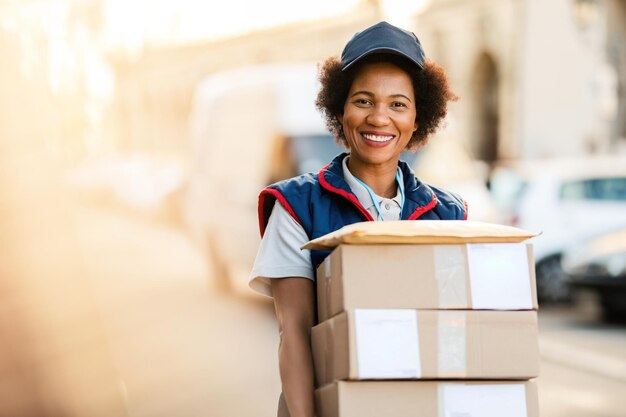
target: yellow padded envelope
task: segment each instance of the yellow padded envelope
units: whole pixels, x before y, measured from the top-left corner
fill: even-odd
[[[303,245],[302,249],[330,250],[342,244],[356,244],[360,245],[375,244],[440,244],[483,243],[520,242],[539,235],[516,227],[475,221],[451,220],[444,221],[440,220],[401,220],[399,221],[384,221],[376,222],[370,221],[351,224],[331,233],[310,241]]]

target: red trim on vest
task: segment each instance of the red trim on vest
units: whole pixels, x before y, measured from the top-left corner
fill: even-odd
[[[468,206],[467,201],[464,200],[464,206],[465,210],[464,219],[462,220],[467,220],[468,216]]]
[[[301,225],[303,224],[296,215],[294,211],[283,195],[279,191],[275,189],[270,188],[266,188],[259,193],[258,210],[259,225],[261,237],[263,237],[266,227],[264,220],[263,211],[266,195],[269,194],[276,198],[283,206],[292,217]]]
[[[437,202],[437,198],[435,194],[433,194],[432,200],[427,205],[418,207],[408,218],[407,220],[416,220],[426,212],[432,209],[436,206]]]
[[[321,186],[329,191],[333,192],[342,196],[352,203],[365,217],[368,221],[374,221],[374,219],[371,215],[361,204],[355,195],[349,193],[344,190],[334,187],[325,179],[324,174],[329,165],[327,165],[319,171],[318,177]]]

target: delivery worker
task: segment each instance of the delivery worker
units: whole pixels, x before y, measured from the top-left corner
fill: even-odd
[[[440,125],[447,112],[447,102],[458,99],[450,89],[444,70],[432,61],[426,60],[421,44],[414,34],[383,21],[354,35],[344,48],[340,59],[332,57],[325,60],[319,74],[321,86],[316,103],[325,118],[328,129],[349,151],[338,156],[318,173],[310,173],[271,185],[262,191],[259,198],[259,220],[262,239],[251,275],[250,287],[273,297],[280,330],[279,367],[283,391],[279,403],[278,417],[314,417],[314,375],[309,333],[316,320],[315,270],[329,252],[300,250],[303,243],[355,222],[393,220],[462,220],[467,218],[467,208],[462,198],[419,181],[408,166],[398,160],[403,150],[420,148]]]

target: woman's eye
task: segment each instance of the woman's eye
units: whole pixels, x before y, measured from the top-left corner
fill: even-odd
[[[405,103],[399,102],[393,102],[392,105],[394,107],[407,107]]]
[[[364,105],[369,105],[371,102],[369,100],[365,99],[357,99],[356,102],[357,104]]]

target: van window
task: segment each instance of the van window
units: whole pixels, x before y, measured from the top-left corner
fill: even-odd
[[[328,135],[304,135],[302,136],[295,136],[291,138],[291,144],[293,153],[295,158],[296,171],[295,175],[300,175],[309,172],[317,172],[339,154],[347,151],[342,146],[338,144],[332,136]]]

